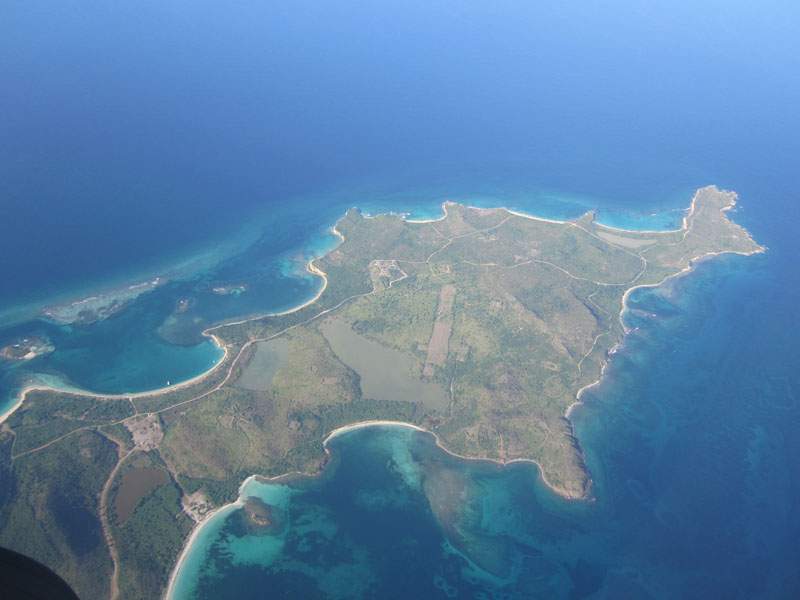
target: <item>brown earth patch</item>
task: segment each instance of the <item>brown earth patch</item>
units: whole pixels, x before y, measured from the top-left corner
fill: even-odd
[[[116,515],[120,522],[124,522],[133,511],[138,503],[154,488],[169,481],[169,476],[164,470],[153,468],[137,468],[125,472],[122,477],[122,482],[117,492],[114,505]]]
[[[433,331],[428,346],[428,351],[426,363],[423,370],[423,376],[428,378],[433,376],[434,372],[434,365],[439,366],[443,364],[448,353],[448,343],[451,332],[451,326],[440,322],[434,324]]]
[[[453,305],[456,293],[456,286],[448,284],[443,286],[440,295],[439,304],[437,312],[437,320],[441,320],[448,317]]]
[[[423,378],[430,378],[434,375],[435,367],[443,365],[448,354],[448,344],[451,333],[451,325],[442,321],[449,318],[454,302],[456,291],[455,286],[448,284],[441,288],[436,320],[427,347],[427,353],[426,362],[423,368]]]
[[[157,415],[153,414],[149,414],[143,417],[132,417],[122,422],[130,432],[134,443],[135,447],[148,450],[157,447],[163,437],[163,432]]]

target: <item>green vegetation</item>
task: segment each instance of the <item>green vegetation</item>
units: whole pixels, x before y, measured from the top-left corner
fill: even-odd
[[[0,544],[37,559],[55,570],[71,584],[81,598],[98,598],[107,596],[112,567],[98,514],[97,499],[117,460],[116,446],[97,433],[90,431],[80,431],[70,438],[59,441],[42,450],[17,459],[11,465],[8,455],[4,456],[3,464],[8,464],[6,495],[0,509]]]
[[[7,422],[16,434],[16,442],[14,448],[14,456],[22,454],[71,432],[90,429],[94,427],[120,421],[134,414],[133,406],[128,399],[85,397],[77,394],[42,390],[32,390],[27,393],[25,403],[10,416]]]
[[[448,203],[444,220],[415,224],[389,215],[367,219],[351,209],[336,226],[345,241],[313,265],[327,275],[327,287],[316,301],[294,312],[217,327],[211,332],[227,350],[226,359],[205,377],[164,392],[129,398],[95,398],[49,391],[30,392],[23,405],[0,429],[0,449],[7,458],[0,472],[0,541],[55,568],[87,598],[103,597],[114,587],[113,564],[118,566],[117,581],[122,597],[158,597],[193,521],[181,505],[214,507],[234,500],[241,481],[252,473],[273,476],[294,471],[317,473],[328,460],[321,443],[335,428],[362,421],[387,420],[414,423],[436,433],[445,448],[461,455],[505,461],[535,459],[549,485],[568,498],[585,495],[588,476],[566,412],[580,389],[598,379],[608,351],[624,335],[619,316],[625,292],[636,285],[653,285],[688,268],[694,259],[720,252],[754,253],[763,250],[723,214],[736,196],[710,187],[699,191],[681,231],[659,233],[615,231],[595,224],[591,214],[566,224],[520,217],[501,209],[474,209]],[[111,506],[129,469],[160,469],[170,474],[134,496],[134,508],[123,522],[108,508],[108,526],[118,557],[103,541],[101,505]],[[403,382],[403,396],[389,395],[373,378],[376,369]],[[281,349],[278,359],[258,355],[259,348]],[[186,508],[198,519],[205,513]]]
[[[115,511],[110,511],[111,528],[120,560],[119,586],[121,598],[157,598],[166,586],[171,572],[171,567],[176,561],[186,537],[192,529],[193,521],[182,510],[180,488],[168,477],[166,482],[156,486],[140,499],[130,514],[121,522]],[[159,469],[166,473],[166,466],[155,452],[140,452],[132,455],[118,471],[109,494],[110,498],[116,498],[125,472],[137,469]]]
[[[130,451],[134,446],[133,438],[129,429],[120,423],[116,423],[98,428],[99,432],[107,437],[110,437],[116,440],[120,444],[123,451]]]

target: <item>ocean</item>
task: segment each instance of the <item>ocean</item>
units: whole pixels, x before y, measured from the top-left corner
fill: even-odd
[[[452,458],[421,433],[397,427],[359,429],[332,439],[333,463],[319,479],[247,484],[245,492],[281,501],[286,524],[279,536],[249,536],[235,507],[216,516],[188,554],[173,598],[285,595],[340,598],[356,580],[365,597],[566,598],[791,598],[800,595],[798,444],[798,268],[797,141],[800,137],[800,8],[772,1],[758,6],[684,2],[486,3],[471,1],[232,3],[146,1],[130,5],[34,1],[0,6],[0,76],[0,138],[0,346],[36,335],[56,349],[24,363],[0,362],[0,415],[13,405],[21,387],[38,383],[103,393],[134,393],[189,379],[211,368],[221,353],[201,332],[217,322],[288,309],[314,296],[322,282],[304,271],[306,262],[337,243],[329,229],[351,205],[369,214],[392,211],[416,218],[437,217],[446,198],[481,206],[503,205],[545,218],[572,218],[594,209],[605,224],[630,229],[674,228],[697,188],[711,183],[740,194],[733,218],[769,249],[763,256],[718,256],[659,289],[634,292],[625,318],[633,330],[572,417],[594,481],[590,502],[562,500],[545,489],[533,465],[504,467]],[[119,309],[98,320],[63,308],[96,297],[121,299]],[[448,512],[431,510],[447,485],[459,491],[461,502]],[[137,296],[125,291],[160,278]]]

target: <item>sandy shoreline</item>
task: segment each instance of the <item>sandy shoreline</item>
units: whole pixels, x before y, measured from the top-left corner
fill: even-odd
[[[150,397],[159,395],[187,387],[207,377],[223,364],[228,355],[228,348],[222,345],[218,338],[208,330],[204,330],[201,335],[211,338],[223,354],[212,368],[196,376],[176,384],[143,392],[120,394],[103,394],[77,388],[60,388],[43,384],[26,386],[19,392],[18,401],[6,412],[0,415],[0,423],[2,423],[14,413],[22,404],[28,392],[33,391],[49,391],[67,393],[91,398],[112,399],[136,399]]]
[[[197,522],[191,533],[184,543],[183,548],[171,573],[169,581],[163,597],[165,600],[169,600],[174,590],[174,587],[177,580],[177,576],[192,546],[201,532],[204,526],[211,522],[212,519],[222,511],[245,505],[242,496],[242,492],[247,483],[257,476],[251,475],[242,482],[239,488],[237,500],[231,503],[222,506],[212,511],[205,516],[202,521]]]
[[[267,317],[280,316],[296,312],[312,304],[318,300],[327,287],[328,283],[327,274],[313,264],[317,260],[323,257],[339,245],[338,244],[328,249],[325,254],[311,259],[306,265],[307,272],[322,278],[323,284],[319,291],[310,299],[292,308],[280,312],[263,314],[249,317],[235,321],[227,321],[206,329],[203,333],[213,336],[212,332],[216,329],[232,325],[237,325]],[[340,243],[344,242],[345,238],[342,233],[338,231],[335,225],[331,228],[331,232],[340,239]],[[203,376],[211,372],[213,368],[207,372]]]
[[[686,228],[688,220],[694,212],[697,198],[702,191],[711,187],[716,188],[713,184],[696,190],[689,207],[687,214],[683,217],[681,227],[671,230],[664,229],[654,230],[622,229],[606,225],[595,220],[594,224],[607,230],[628,233],[657,234],[681,232]],[[511,209],[505,206],[499,206],[488,208],[469,205],[462,205],[466,208],[477,210],[502,210],[512,215],[532,220],[556,224],[568,224],[580,218],[568,220],[560,220],[540,217],[520,211]],[[447,204],[459,204],[455,201],[447,200],[441,204],[443,215],[437,218],[415,220],[411,219],[402,219],[409,223],[430,223],[442,221],[448,217]],[[734,206],[738,197],[735,193],[724,190],[719,191],[732,194],[733,200],[730,205],[722,210],[728,210]],[[584,215],[594,211],[589,209]]]
[[[568,500],[586,500],[587,496],[576,497],[565,493],[548,482],[539,463],[531,459],[513,459],[509,461],[501,461],[496,459],[471,457],[452,452],[443,446],[440,439],[436,433],[411,423],[399,421],[377,420],[371,420],[342,426],[330,432],[324,439],[322,444],[326,454],[330,455],[327,445],[331,439],[346,432],[368,427],[381,426],[406,427],[433,436],[437,447],[451,456],[466,460],[491,462],[503,466],[515,463],[527,463],[536,465],[543,483],[556,494]],[[222,506],[212,511],[201,521],[196,524],[186,541],[172,572],[163,599],[170,600],[176,583],[178,574],[193,545],[197,540],[203,528],[209,524],[214,517],[223,511],[244,506],[246,501],[242,496],[245,486],[252,480],[263,482],[276,483],[289,476],[317,477],[324,471],[325,466],[319,473],[313,474],[294,472],[271,477],[267,477],[259,475],[250,475],[240,485],[237,499],[233,502]]]
[[[410,428],[433,436],[438,448],[450,455],[462,459],[472,461],[482,461],[491,462],[503,466],[515,463],[527,463],[536,465],[542,480],[554,493],[568,500],[586,500],[589,495],[574,496],[555,486],[548,481],[540,464],[534,459],[519,458],[506,461],[495,459],[462,455],[446,448],[439,437],[435,432],[407,422],[382,420],[374,420],[356,423],[340,427],[329,433],[323,441],[323,447],[328,455],[327,443],[334,437],[346,432],[366,427],[377,426],[401,426]]]
[[[461,205],[466,208],[474,210],[482,211],[501,210],[513,215],[528,219],[557,224],[566,224],[571,221],[562,221],[539,217],[510,209],[504,206],[499,206],[490,208],[467,205]],[[441,204],[442,216],[437,218],[413,220],[414,219],[403,219],[406,223],[421,224],[439,222],[445,220],[448,216],[447,206],[451,204],[458,205],[457,201],[447,200]]]
[[[0,424],[4,423],[22,404],[25,398],[26,392],[34,388],[24,388],[18,395],[15,403],[4,413],[0,417]]]

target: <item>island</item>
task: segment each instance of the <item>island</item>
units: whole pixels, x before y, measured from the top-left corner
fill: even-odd
[[[36,336],[30,336],[17,341],[0,349],[0,357],[14,361],[23,361],[30,360],[36,357],[52,352],[56,349],[51,342],[44,338]]]
[[[699,189],[679,230],[626,232],[598,224],[592,212],[567,223],[535,218],[502,208],[480,209],[447,202],[441,219],[416,223],[391,214],[367,218],[353,208],[334,227],[342,243],[308,267],[326,282],[316,298],[292,311],[219,326],[207,331],[225,351],[225,357],[206,375],[161,391],[132,396],[104,397],[42,389],[28,390],[20,407],[5,420],[0,431],[0,544],[36,558],[57,571],[85,598],[158,597],[162,592],[190,533],[217,508],[237,500],[240,483],[253,475],[273,477],[292,472],[319,474],[328,459],[324,442],[333,431],[367,422],[406,423],[435,434],[443,449],[466,458],[536,462],[546,484],[566,498],[581,501],[591,496],[591,477],[568,415],[584,390],[599,381],[610,354],[626,333],[622,316],[629,293],[639,286],[657,286],[666,279],[691,270],[696,262],[723,253],[754,254],[765,250],[726,215],[736,202],[736,194],[711,187]],[[280,526],[268,507],[250,503],[246,514],[253,529]]]

